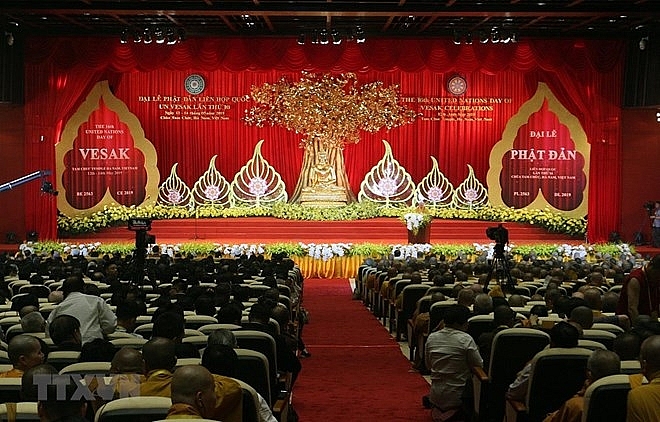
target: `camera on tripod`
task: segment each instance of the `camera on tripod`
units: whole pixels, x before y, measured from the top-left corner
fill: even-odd
[[[490,227],[486,229],[486,234],[489,239],[493,240],[496,244],[500,245],[504,245],[508,243],[508,229],[504,228],[502,224],[500,224],[496,227]]]
[[[648,202],[644,203],[643,207],[647,212],[649,216],[654,214],[655,210],[655,202],[653,201],[646,201]]]

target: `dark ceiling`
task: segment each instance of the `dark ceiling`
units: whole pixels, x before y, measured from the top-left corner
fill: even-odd
[[[308,0],[300,1],[264,0],[148,0],[137,1],[119,0],[2,0],[0,7],[0,25],[22,36],[33,35],[120,35],[123,30],[139,31],[146,26],[166,25],[185,29],[186,36],[296,36],[302,33],[333,29],[349,34],[360,28],[367,37],[452,37],[456,32],[467,33],[491,32],[493,28],[516,32],[519,37],[543,37],[632,38],[646,36],[660,27],[660,0],[399,0],[381,1]]]

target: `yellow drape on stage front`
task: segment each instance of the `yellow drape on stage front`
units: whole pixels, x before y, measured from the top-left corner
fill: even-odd
[[[303,257],[292,257],[300,269],[305,278],[351,278],[355,277],[359,267],[367,257],[365,256],[350,256],[336,257],[325,261],[308,256]]]

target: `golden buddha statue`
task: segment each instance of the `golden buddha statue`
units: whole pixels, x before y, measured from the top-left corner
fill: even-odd
[[[301,196],[301,203],[305,205],[318,206],[338,206],[347,204],[347,196],[344,188],[338,185],[336,173],[333,165],[328,162],[328,157],[326,151],[320,151],[316,157],[316,164],[309,169],[308,186],[303,188]]]

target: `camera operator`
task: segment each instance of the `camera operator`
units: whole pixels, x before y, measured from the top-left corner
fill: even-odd
[[[652,245],[656,248],[660,247],[660,201],[655,201],[653,210],[651,211],[651,215],[650,217],[652,221]]]

